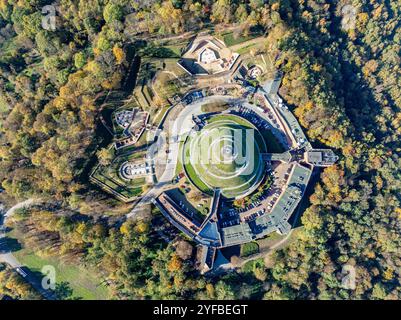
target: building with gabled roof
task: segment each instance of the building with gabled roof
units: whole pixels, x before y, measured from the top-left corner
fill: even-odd
[[[224,72],[230,71],[239,58],[239,54],[233,52],[220,40],[212,36],[208,35],[206,36],[200,36],[194,39],[191,45],[178,62],[178,65],[185,70],[184,71],[193,76],[198,76],[217,75]]]

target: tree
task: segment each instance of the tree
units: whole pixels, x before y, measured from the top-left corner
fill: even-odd
[[[175,272],[179,271],[182,267],[182,261],[177,254],[173,254],[170,261],[169,260],[168,267],[167,267],[170,272]]]
[[[222,23],[220,22],[229,23],[231,20],[232,16],[232,12],[235,8],[236,7],[232,4],[231,0],[218,0],[213,4],[212,9],[212,13],[211,18],[213,22]]]
[[[85,66],[85,65],[87,61],[86,57],[84,52],[79,52],[75,54],[74,59],[75,68],[80,69]]]
[[[114,150],[111,148],[101,148],[97,153],[98,159],[100,164],[104,166],[109,166],[114,158]]]
[[[386,295],[386,291],[383,285],[379,283],[376,283],[373,287],[371,298],[372,297],[373,299],[377,299],[381,300],[385,299]]]
[[[194,201],[197,202],[201,201],[201,200],[203,197],[202,192],[199,191],[199,190],[195,190],[193,191],[189,194],[189,198]]]
[[[113,52],[118,64],[122,64],[125,60],[125,54],[124,50],[117,46],[114,46],[113,48]]]
[[[120,232],[125,235],[129,235],[131,231],[133,228],[133,223],[131,221],[127,221],[123,223],[120,228]]]
[[[178,256],[183,260],[187,260],[191,258],[192,256],[193,249],[192,245],[188,242],[183,240],[181,240],[177,243],[176,247],[176,251]]]
[[[144,221],[139,221],[141,222],[138,222],[135,228],[136,231],[141,234],[146,233],[148,232],[149,228],[149,224]]]
[[[111,3],[110,3],[106,5],[104,9],[103,16],[107,24],[115,21],[119,21],[122,19],[123,15],[123,8],[119,5]]]
[[[233,255],[230,260],[231,264],[235,267],[239,267],[241,265],[242,261],[243,260],[239,257],[235,255]]]
[[[261,281],[265,281],[267,277],[267,273],[265,269],[260,267],[256,267],[254,270],[254,274],[256,278],[257,279]]]
[[[42,16],[40,12],[35,12],[35,13],[28,15],[24,15],[22,19],[23,31],[25,35],[31,38],[34,38],[37,33],[42,30],[41,25],[42,20]]]
[[[41,298],[39,294],[15,271],[8,268],[4,268],[4,269],[0,271],[0,295],[8,295],[14,299],[29,300],[40,300]]]
[[[70,300],[74,299],[73,296],[73,290],[70,286],[68,282],[63,281],[63,282],[56,284],[55,295],[56,295],[58,300]]]
[[[215,288],[216,298],[219,300],[230,300],[235,299],[235,295],[232,287],[227,283],[222,280],[219,280],[215,286]]]
[[[245,22],[247,20],[248,14],[245,4],[240,4],[235,12],[235,16],[237,21],[240,22]]]

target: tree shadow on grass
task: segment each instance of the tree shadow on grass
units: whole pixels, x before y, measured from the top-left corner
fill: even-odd
[[[58,300],[82,300],[82,297],[74,297],[73,294],[73,290],[68,282],[64,281],[56,285],[55,295]]]
[[[51,285],[43,277],[47,276],[37,269],[30,269],[26,267],[22,267],[21,270],[26,273],[25,279],[38,291],[42,294],[45,299],[58,300],[82,300],[82,297],[78,297],[74,296],[74,292],[70,285],[68,281],[63,281],[55,284],[55,290],[43,287],[43,280],[46,284]]]
[[[169,48],[163,47],[149,46],[143,50],[143,54],[150,57],[157,58],[179,58],[179,54],[178,56],[174,51]]]
[[[12,252],[16,252],[20,250],[21,250],[22,247],[18,240],[13,238],[7,237],[3,238],[0,238],[0,254],[2,254]]]

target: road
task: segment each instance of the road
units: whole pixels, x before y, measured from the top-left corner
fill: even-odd
[[[26,200],[17,204],[4,213],[3,216],[0,216],[0,241],[2,241],[3,242],[6,237],[6,232],[5,234],[6,229],[4,225],[6,224],[6,220],[11,216],[13,215],[15,211],[19,209],[26,208],[38,202],[38,200],[32,199],[33,198]],[[7,252],[3,254],[0,254],[0,262],[4,262],[8,264],[14,269],[20,268],[23,266],[22,265],[11,252]]]
[[[7,263],[10,267],[18,272],[24,279],[28,283],[47,300],[54,300],[55,298],[54,294],[50,291],[43,289],[41,283],[41,279],[38,279],[38,276],[22,265],[18,260],[12,253],[11,251],[5,248],[6,253],[0,255],[0,262]],[[11,208],[2,215],[0,215],[0,242],[6,244],[5,240],[6,238],[6,230],[5,225],[7,221],[18,209],[27,208],[31,206],[42,202],[42,199],[37,199],[31,198],[17,204]],[[2,207],[5,208],[0,204],[0,212],[1,214]]]
[[[0,216],[0,242],[1,240],[4,244],[5,243],[6,233],[5,234],[6,229],[4,225],[5,225],[7,219],[14,214],[15,211],[19,209],[28,207],[38,202],[38,200],[32,199],[33,198],[26,200],[17,204],[4,213],[3,216]],[[22,265],[11,252],[7,252],[3,254],[0,254],[0,262],[4,262],[8,264],[14,269],[22,267]],[[7,251],[7,247],[6,250],[4,251]]]

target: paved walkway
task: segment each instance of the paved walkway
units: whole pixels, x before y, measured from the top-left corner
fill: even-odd
[[[38,279],[37,275],[32,272],[27,268],[23,266],[13,254],[10,251],[0,255],[0,262],[7,263],[10,267],[18,272],[24,279],[28,283],[47,300],[55,300],[54,292],[43,289],[41,283],[41,279]],[[42,202],[42,199],[35,199],[31,198],[17,204],[1,215],[1,211],[5,208],[0,203],[0,241],[3,242],[6,237],[5,229],[4,225],[7,221],[18,209],[27,208],[31,206]]]
[[[33,198],[26,200],[17,204],[4,213],[2,217],[0,215],[0,241],[3,241],[6,237],[5,229],[4,225],[9,217],[13,215],[15,211],[19,209],[26,208],[38,202],[38,200],[32,199]],[[13,269],[20,268],[22,267],[22,265],[11,252],[6,252],[8,253],[0,254],[0,262],[4,262],[10,265]]]

